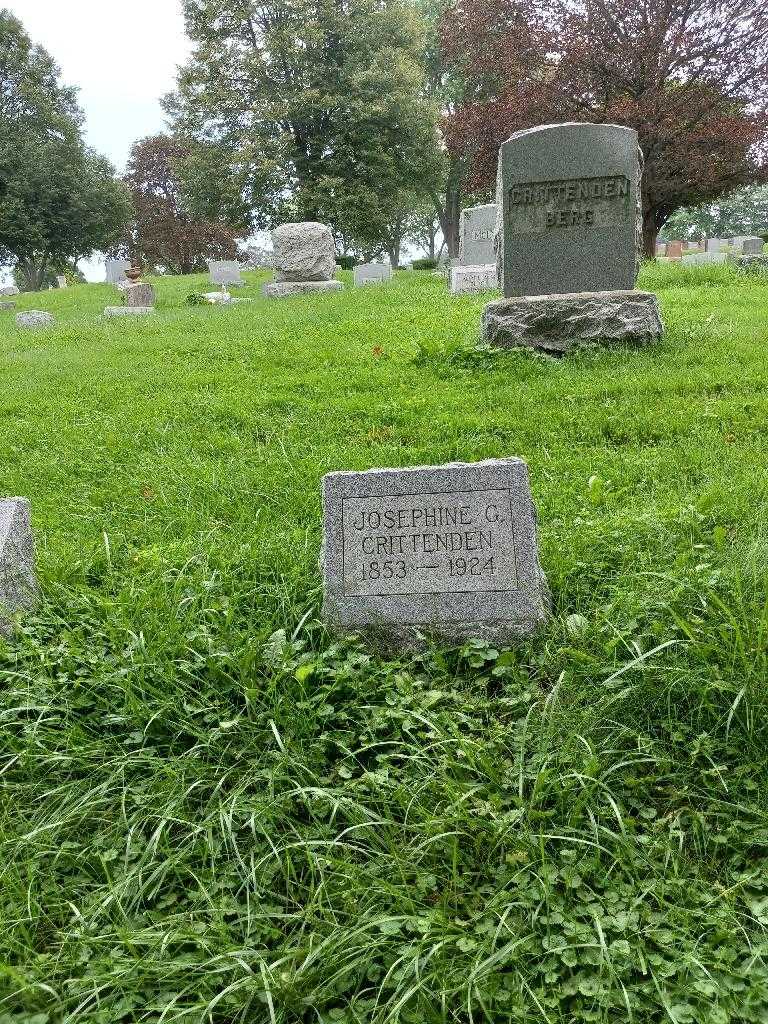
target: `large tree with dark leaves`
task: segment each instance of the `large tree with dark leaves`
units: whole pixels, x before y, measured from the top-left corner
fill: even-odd
[[[213,0],[183,0],[187,31],[195,46],[191,57],[179,76],[177,92],[165,101],[175,133],[195,141],[195,152],[187,164],[186,177],[202,214],[248,218],[252,227],[266,227],[285,219],[320,220],[331,224],[349,247],[367,249],[394,244],[391,227],[401,218],[404,206],[415,205],[431,188],[440,166],[434,108],[424,95],[423,27],[414,7],[404,0]]]
[[[130,205],[124,188],[115,179],[110,162],[85,148],[81,134],[82,115],[77,105],[75,90],[60,85],[58,68],[44,49],[33,45],[18,19],[5,10],[0,10],[0,262],[10,263],[31,289],[39,289],[50,273],[111,244],[129,215]]]
[[[443,21],[443,49],[465,78],[465,99],[448,124],[448,147],[471,158],[473,180],[479,185],[493,182],[499,144],[513,132],[540,124],[572,120],[623,124],[637,129],[645,159],[643,191],[643,228],[645,253],[652,257],[658,232],[677,208],[714,199],[740,185],[768,180],[768,7],[763,0],[455,0]]]
[[[237,254],[237,229],[243,225],[228,225],[216,220],[201,219],[193,213],[182,179],[183,164],[190,154],[190,145],[167,135],[158,135],[139,140],[132,148],[124,181],[130,192],[135,215],[120,243],[112,251],[114,255],[134,258],[150,266],[161,265],[173,274],[188,274],[204,270],[206,259],[234,259]]]

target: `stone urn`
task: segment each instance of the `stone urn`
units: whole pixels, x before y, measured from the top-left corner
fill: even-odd
[[[125,271],[125,275],[130,282],[134,283],[138,282],[142,274],[141,267],[133,266]]]

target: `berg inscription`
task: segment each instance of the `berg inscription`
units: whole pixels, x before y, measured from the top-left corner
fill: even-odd
[[[548,596],[538,560],[534,511],[525,463],[516,458],[469,464],[332,473],[323,478],[325,616],[334,628],[369,631],[400,644],[416,645],[425,632],[456,640],[481,636],[498,643],[528,635],[547,617]]]
[[[579,227],[607,227],[624,223],[631,214],[629,180],[622,175],[613,177],[519,184],[512,187],[507,195],[507,209],[511,230],[517,234],[542,233],[551,229]]]

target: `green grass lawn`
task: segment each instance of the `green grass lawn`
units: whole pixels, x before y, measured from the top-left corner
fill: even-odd
[[[485,297],[449,297],[443,279],[403,271],[391,285],[270,303],[257,297],[265,275],[248,275],[250,303],[224,309],[184,304],[206,278],[157,279],[158,314],[135,322],[103,319],[102,309],[120,300],[108,285],[20,296],[17,306],[53,311],[56,327],[29,332],[0,312],[0,492],[31,497],[44,604],[0,650],[0,1024],[118,1024],[174,1022],[220,1024],[751,1024],[768,1020],[768,284],[728,269],[660,266],[644,270],[640,284],[659,293],[668,331],[654,349],[591,351],[562,359],[472,349]],[[325,632],[320,619],[320,478],[329,471],[511,456],[527,459],[540,523],[541,557],[555,599],[552,624],[521,650],[501,652],[478,643],[388,662]]]

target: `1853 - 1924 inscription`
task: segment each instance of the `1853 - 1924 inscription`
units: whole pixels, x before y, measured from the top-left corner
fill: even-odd
[[[332,473],[324,478],[324,550],[325,614],[332,626],[373,630],[405,644],[422,631],[456,638],[483,636],[500,641],[529,634],[546,616],[546,586],[538,563],[535,516],[525,463],[515,458],[477,463],[355,473]]]

